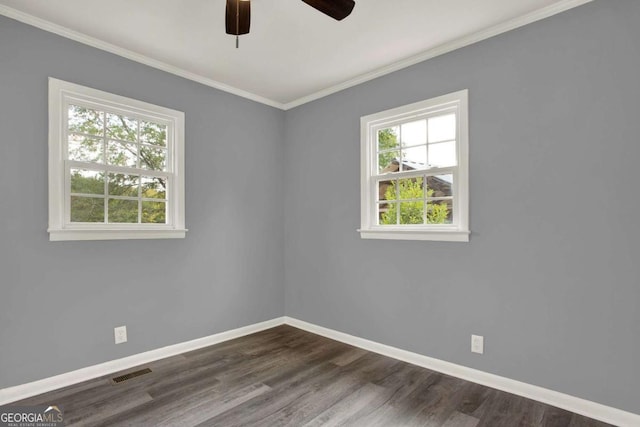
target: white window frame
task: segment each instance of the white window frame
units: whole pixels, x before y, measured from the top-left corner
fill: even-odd
[[[432,240],[437,241],[469,242],[469,222],[468,134],[468,90],[462,90],[454,93],[361,117],[361,228],[358,230],[362,239]],[[377,134],[378,130],[436,115],[444,111],[455,111],[457,119],[457,136],[456,140],[457,166],[444,168],[433,168],[417,171],[398,172],[384,175],[378,174],[377,163]],[[453,201],[453,213],[452,224],[390,225],[379,225],[377,204],[378,192],[377,184],[382,177],[394,179],[451,172],[454,176],[454,183],[452,187]]]
[[[184,238],[186,234],[185,222],[184,179],[184,113],[182,112],[113,94],[52,78],[49,78],[49,212],[49,237],[50,241],[178,238]],[[70,103],[156,122],[167,125],[167,166],[166,175],[169,179],[166,224],[139,224],[71,223],[70,218],[70,178],[68,172],[72,161],[68,160],[68,107]],[[98,168],[106,166],[101,164],[96,164]]]

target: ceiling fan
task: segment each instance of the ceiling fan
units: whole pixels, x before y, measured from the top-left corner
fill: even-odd
[[[239,48],[239,35],[248,34],[250,30],[250,25],[251,11],[250,0],[227,0],[226,5],[226,33],[232,35],[236,35],[236,48]],[[355,0],[301,0],[321,12],[339,21],[350,15],[355,5]]]

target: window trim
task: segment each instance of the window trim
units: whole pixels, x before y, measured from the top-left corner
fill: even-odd
[[[361,228],[358,230],[362,239],[425,240],[459,242],[468,242],[470,234],[469,225],[469,208],[468,143],[469,138],[468,125],[468,89],[361,117]],[[376,185],[378,175],[373,169],[377,162],[376,156],[377,140],[377,130],[447,109],[457,109],[457,138],[456,143],[458,163],[454,168],[432,168],[415,172],[421,175],[453,170],[455,175],[453,191],[454,215],[455,219],[453,225],[386,225],[382,226],[377,224],[376,195],[378,191]]]
[[[49,77],[49,128],[48,145],[49,149],[48,176],[49,198],[49,223],[48,232],[50,241],[181,238],[186,236],[185,220],[184,141],[184,113],[178,111],[106,92]],[[69,198],[68,163],[72,163],[67,157],[67,114],[66,109],[69,101],[73,101],[107,111],[116,111],[140,118],[153,119],[157,122],[168,125],[167,146],[167,172],[161,173],[170,177],[170,189],[167,200],[168,207],[167,224],[73,224],[67,220],[68,212],[67,202]],[[98,163],[98,167],[105,166]]]

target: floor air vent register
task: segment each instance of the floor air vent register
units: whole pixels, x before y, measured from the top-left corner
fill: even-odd
[[[153,372],[149,368],[145,368],[145,369],[140,370],[122,375],[115,377],[112,378],[112,382],[116,384],[121,383],[134,378]]]

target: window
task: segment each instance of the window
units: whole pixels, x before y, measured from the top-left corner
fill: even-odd
[[[94,240],[117,239],[177,238],[185,237],[184,214],[184,113],[50,78],[49,83],[49,228],[50,240]]]
[[[419,240],[469,241],[468,212],[468,91],[464,90],[444,96],[366,116],[361,118],[361,151],[362,157],[361,174],[361,226],[360,233],[362,238]]]

